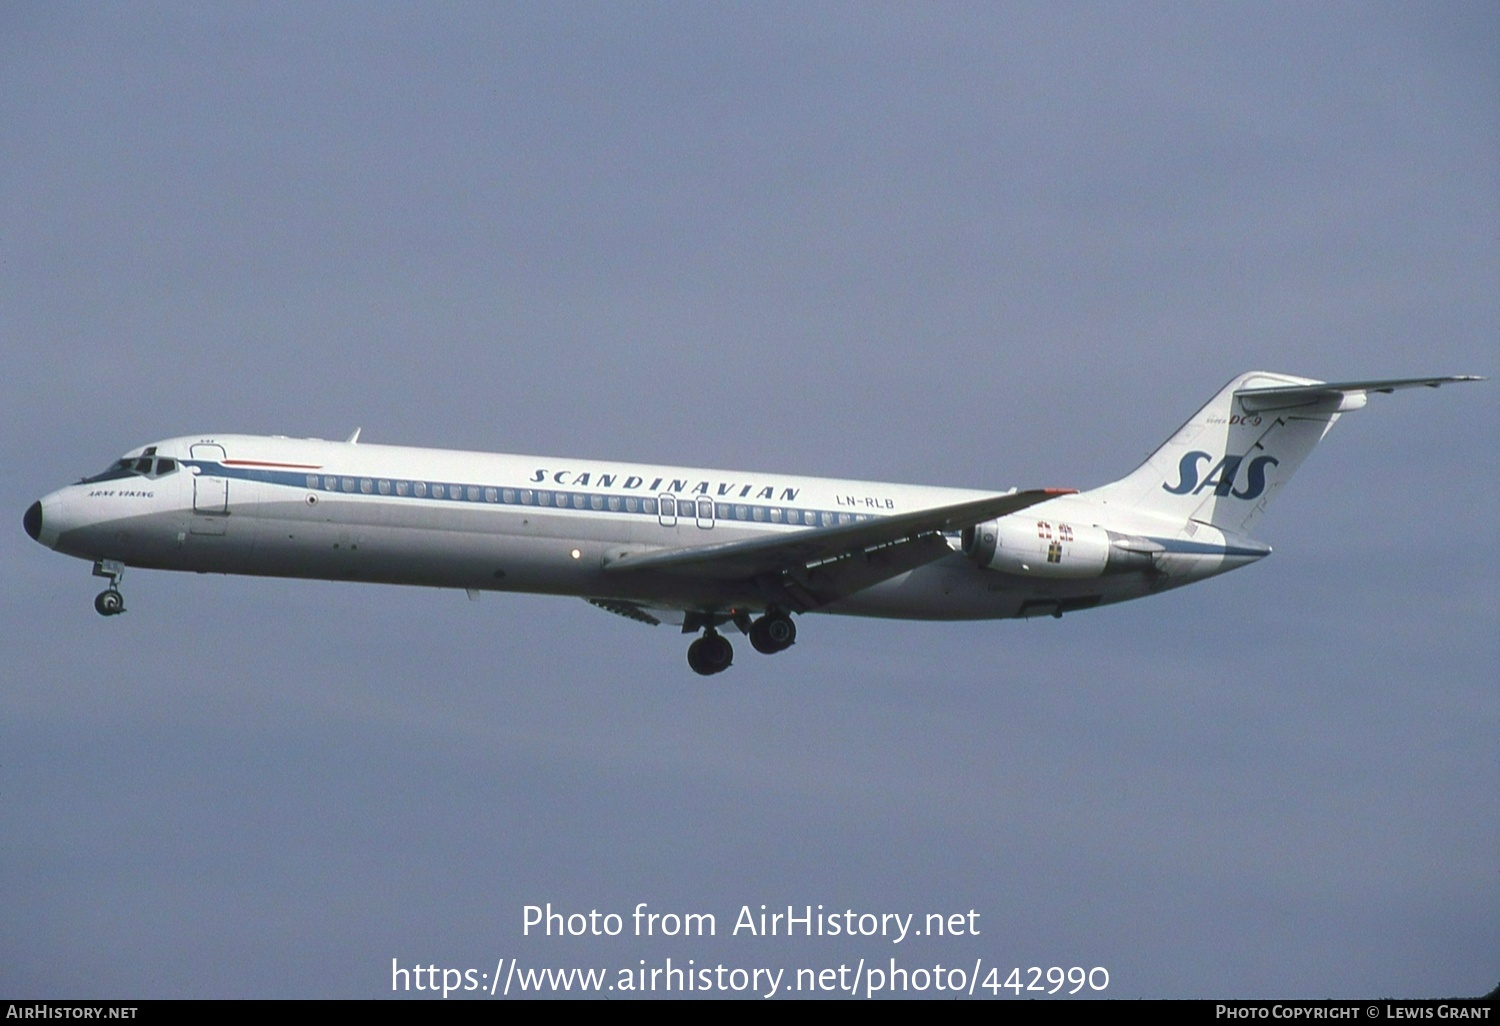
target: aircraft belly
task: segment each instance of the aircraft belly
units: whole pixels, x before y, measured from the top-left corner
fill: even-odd
[[[201,534],[192,530],[198,518],[187,509],[167,509],[97,520],[87,526],[59,533],[56,546],[58,550],[86,559],[114,559],[131,566],[155,569],[198,570],[213,572],[238,573],[252,564],[255,524],[245,518],[231,523],[231,518],[219,516],[215,533]]]
[[[207,516],[190,506],[98,521],[60,536],[58,547],[89,559],[109,558],[145,568],[584,596],[691,610],[759,609],[776,600],[752,580],[727,580],[662,572],[606,573],[603,565],[623,553],[757,537],[765,531],[723,523],[710,533],[683,519],[669,528],[650,518],[632,522],[554,511],[483,506],[402,506],[331,496],[284,498],[285,492],[253,484],[231,492],[229,512]],[[991,619],[1036,615],[1122,600],[1152,591],[1143,580],[1042,581],[975,567],[957,554],[871,586],[816,611],[842,614],[930,620]],[[1196,574],[1157,581],[1156,590],[1205,575],[1202,558],[1194,561]]]
[[[1075,580],[1040,580],[972,566],[963,560],[946,561],[921,568],[864,590],[817,611],[835,614],[922,620],[964,620],[1001,619],[1043,615],[1123,601],[1150,593],[1153,589],[1141,574],[1111,579]]]
[[[681,544],[678,536],[695,540],[696,525],[662,527],[653,520],[634,525],[535,510],[427,507],[393,511],[374,504],[332,501],[316,503],[280,502],[259,504],[254,510],[259,524],[253,569],[242,571],[263,575],[636,599],[690,596],[693,602],[722,600],[724,588],[676,578],[624,581],[604,575],[603,564],[611,550]]]

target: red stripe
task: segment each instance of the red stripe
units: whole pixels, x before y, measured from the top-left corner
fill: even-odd
[[[235,460],[225,459],[222,465],[272,467],[295,469],[321,469],[322,465],[312,465],[245,460]]]

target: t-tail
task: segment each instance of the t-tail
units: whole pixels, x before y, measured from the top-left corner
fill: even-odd
[[[1229,536],[1247,537],[1272,499],[1342,414],[1365,406],[1369,392],[1388,393],[1400,389],[1482,379],[1464,376],[1342,382],[1322,382],[1294,376],[1257,371],[1237,375],[1129,476],[1088,493],[1088,497],[1185,528],[1195,523],[1211,525]]]

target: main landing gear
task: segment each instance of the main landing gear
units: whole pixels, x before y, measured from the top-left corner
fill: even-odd
[[[752,646],[761,654],[773,654],[783,651],[795,643],[796,627],[790,616],[777,611],[772,611],[752,622],[749,632],[749,636]]]
[[[710,627],[702,637],[691,643],[688,652],[688,661],[690,666],[696,673],[706,676],[721,672],[729,667],[733,660],[733,650],[729,640]]]
[[[752,622],[742,614],[735,618],[736,625],[749,636],[752,647],[764,654],[772,654],[783,651],[795,643],[796,627],[790,616],[778,610],[772,610]],[[728,639],[718,633],[714,626],[706,624],[703,636],[691,644],[688,651],[688,663],[696,673],[706,676],[722,672],[733,663],[733,649]]]
[[[100,615],[108,617],[117,615],[125,611],[124,599],[119,589],[119,581],[123,576],[124,568],[122,563],[112,560],[100,560],[95,562],[93,572],[94,576],[108,578],[110,582],[108,588],[96,596],[94,603],[95,609]]]

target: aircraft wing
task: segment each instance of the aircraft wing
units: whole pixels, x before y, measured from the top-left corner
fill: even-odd
[[[837,590],[846,594],[952,553],[942,533],[966,528],[1025,508],[1062,494],[1073,494],[1073,489],[1035,489],[1007,493],[972,501],[889,516],[858,523],[781,532],[752,539],[684,548],[624,552],[605,564],[606,572],[624,573],[650,571],[727,581],[747,580],[788,571],[798,578],[842,557],[865,556],[864,564],[887,571],[853,588],[871,574],[841,575]]]
[[[1399,389],[1422,387],[1436,388],[1448,383],[1483,380],[1477,376],[1455,376],[1339,382],[1325,382],[1303,385],[1242,389],[1236,391],[1235,395],[1245,410],[1252,413],[1314,405],[1326,400],[1339,398],[1350,393],[1378,392],[1387,394]]]

